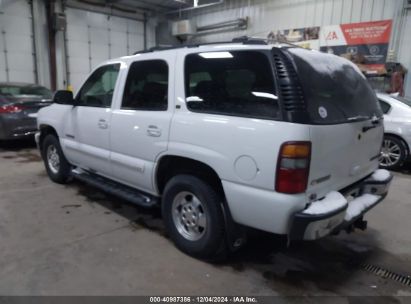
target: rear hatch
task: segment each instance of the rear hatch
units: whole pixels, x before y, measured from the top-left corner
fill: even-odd
[[[362,179],[378,168],[378,158],[383,137],[382,113],[374,92],[358,68],[347,60],[333,55],[297,48],[290,48],[288,51],[292,58],[303,91],[307,114],[307,127],[309,128],[312,145],[311,162],[307,190],[307,194],[320,198],[332,190],[340,190]]]

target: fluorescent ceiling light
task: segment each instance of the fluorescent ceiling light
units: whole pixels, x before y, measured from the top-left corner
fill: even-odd
[[[206,52],[204,53],[200,53],[199,56],[200,56],[207,59],[212,59],[229,58],[233,58],[232,54],[229,52]]]
[[[254,96],[268,98],[277,100],[279,98],[275,95],[270,93],[262,92],[252,92],[252,93]]]

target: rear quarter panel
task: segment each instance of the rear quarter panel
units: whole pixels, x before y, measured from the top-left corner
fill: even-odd
[[[176,72],[176,107],[170,128],[169,142],[167,154],[182,156],[200,161],[212,167],[222,180],[230,210],[236,222],[260,229],[276,233],[286,233],[288,228],[291,213],[304,208],[306,201],[306,194],[296,195],[285,195],[274,191],[278,155],[281,144],[287,141],[309,141],[309,128],[303,125],[283,122],[279,121],[191,112],[186,106],[185,100],[184,79],[181,75],[184,65],[184,54],[180,54],[177,59]],[[242,195],[242,193],[248,193],[253,195]]]

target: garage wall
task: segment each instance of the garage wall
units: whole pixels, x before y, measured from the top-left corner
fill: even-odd
[[[238,18],[249,17],[249,25],[247,30],[223,31],[217,33],[195,36],[192,42],[204,42],[229,41],[234,37],[245,35],[260,37],[266,37],[271,30],[278,30],[292,28],[361,22],[393,19],[393,29],[389,47],[393,52],[394,60],[401,62],[407,69],[411,71],[411,54],[410,50],[411,40],[411,10],[403,11],[404,0],[225,0],[224,4],[183,12],[172,17],[173,20],[192,18],[198,27]],[[405,91],[407,95],[411,97],[411,73],[407,74]],[[171,31],[166,28],[156,35],[160,38]]]
[[[67,20],[66,41],[67,71],[67,83],[73,87],[74,91],[78,90],[81,84],[91,71],[100,63],[111,58],[119,57],[132,54],[133,52],[144,49],[144,23],[139,21],[76,9],[71,8],[67,8],[65,12]],[[149,38],[147,42],[153,45],[154,37],[150,37],[153,31],[150,27],[147,32]]]
[[[408,69],[408,72],[406,77],[405,88],[405,93],[407,97],[411,98],[411,53],[410,49],[411,43],[411,9],[408,9],[404,22],[403,27],[403,31],[402,38],[400,42],[400,58],[402,58],[404,66]]]
[[[395,45],[396,37],[400,23],[400,15],[403,4],[403,0],[272,0],[226,0],[223,4],[195,10],[184,12],[179,16],[175,16],[175,19],[184,18],[191,18],[200,26],[206,25],[248,16],[250,20],[248,29],[244,31],[229,31],[195,37],[195,40],[201,42],[224,41],[229,41],[234,37],[244,35],[266,37],[269,31],[293,28],[371,21],[387,19],[394,19],[394,32],[391,37],[391,46]],[[406,61],[409,56],[405,47],[403,51],[396,52],[399,54],[402,61]]]
[[[5,81],[28,82],[32,83],[36,82],[36,74],[35,57],[33,39],[33,27],[31,7],[28,1],[0,0],[0,81]]]

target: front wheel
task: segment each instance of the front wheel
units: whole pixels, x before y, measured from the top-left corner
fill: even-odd
[[[42,155],[46,169],[48,175],[52,181],[63,184],[67,182],[71,175],[71,166],[66,159],[61,148],[58,138],[53,135],[47,135],[44,140],[42,146]]]
[[[380,158],[380,167],[388,169],[399,169],[407,157],[408,153],[407,149],[404,143],[399,138],[385,134],[384,138]]]
[[[171,238],[179,249],[188,254],[200,258],[210,260],[220,260],[225,258],[227,253],[227,247],[225,239],[225,224],[221,206],[222,199],[212,187],[197,177],[189,175],[177,175],[170,180],[167,184],[164,191],[162,206],[162,213],[166,228]]]

